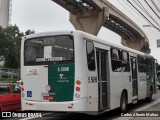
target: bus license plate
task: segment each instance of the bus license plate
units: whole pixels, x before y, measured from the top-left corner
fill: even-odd
[[[54,100],[54,96],[43,96],[43,100]]]

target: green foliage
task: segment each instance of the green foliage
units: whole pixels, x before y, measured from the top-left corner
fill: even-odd
[[[0,81],[8,81],[9,82],[14,81],[18,81],[18,79],[14,78],[0,78]]]
[[[5,40],[4,42],[5,36],[4,31],[2,27],[0,25],[0,55],[2,55],[4,51],[3,52],[4,48]]]
[[[4,67],[8,68],[12,68],[19,69],[20,67],[20,51],[21,43],[21,39],[24,35],[34,33],[34,31],[28,30],[24,33],[22,32],[20,32],[19,28],[15,25],[13,26],[9,26],[6,28],[4,28],[0,27],[0,56],[4,56],[5,60],[5,64]]]
[[[33,31],[29,29],[29,31],[28,29],[25,33],[25,35],[27,35],[35,33],[34,29]]]

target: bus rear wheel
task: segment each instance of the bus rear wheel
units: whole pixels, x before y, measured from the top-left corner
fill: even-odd
[[[120,105],[120,110],[121,112],[125,112],[127,109],[127,96],[125,92],[122,92],[121,96]]]

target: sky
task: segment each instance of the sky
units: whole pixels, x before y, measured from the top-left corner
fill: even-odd
[[[60,6],[50,0],[12,0],[12,10],[11,21],[11,25],[15,25],[16,24],[19,28],[21,32],[24,32],[29,29],[34,30],[36,33],[41,32],[51,31],[60,30],[75,30],[75,29],[69,20],[69,12]],[[157,48],[157,39],[160,39],[160,32],[155,29],[156,28],[150,27],[143,27],[143,25],[147,25],[150,24],[140,17],[138,15],[135,11],[128,6],[125,5],[123,0],[107,0],[110,2],[119,9],[136,23],[146,34],[149,40],[150,44],[151,52],[150,54],[154,56],[158,61],[160,64],[160,48]],[[121,45],[121,37],[115,33],[103,27],[102,27],[99,32],[97,37],[111,42],[114,43]]]

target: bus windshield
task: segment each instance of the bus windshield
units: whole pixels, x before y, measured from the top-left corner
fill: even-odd
[[[32,65],[43,65],[56,64],[61,63],[70,62],[70,63],[74,61],[74,45],[73,36],[69,35],[59,35],[61,36],[44,37],[34,38],[26,40],[24,44],[24,64],[25,66]]]

